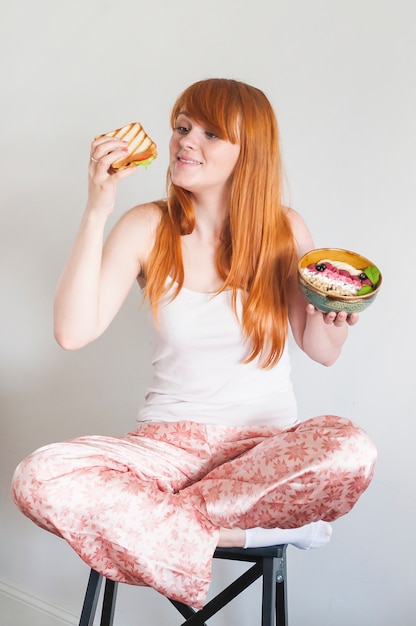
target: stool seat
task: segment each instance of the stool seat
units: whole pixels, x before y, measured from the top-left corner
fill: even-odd
[[[215,549],[214,558],[223,558],[232,560],[253,561],[260,557],[283,558],[285,550],[287,546],[285,545],[276,545],[264,547],[252,548],[225,548],[219,547]]]
[[[167,598],[186,620],[180,626],[207,626],[205,622],[214,615],[246,589],[259,578],[262,577],[262,597],[261,626],[287,626],[286,569],[286,544],[266,547],[256,548],[217,548],[214,554],[214,558],[255,563],[251,567],[220,592],[201,609],[197,610],[181,602]],[[93,626],[103,576],[91,568],[87,589],[85,595],[79,626]],[[105,578],[105,586],[101,614],[100,626],[112,626],[113,624],[118,583]]]

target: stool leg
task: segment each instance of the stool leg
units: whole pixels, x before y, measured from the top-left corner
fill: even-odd
[[[276,589],[277,563],[278,559],[274,557],[263,557],[263,584],[262,607],[262,626],[274,626],[274,622],[276,607]]]
[[[277,565],[276,588],[276,620],[277,626],[288,626],[288,612],[286,592],[287,566],[286,568],[286,547],[285,547],[281,558],[277,558],[278,563]]]
[[[79,624],[79,626],[93,626],[94,619],[99,596],[102,580],[103,578],[101,574],[92,569],[91,569],[88,583]]]
[[[101,616],[100,626],[113,626],[114,615],[118,585],[118,583],[108,579],[106,579],[103,601],[102,611]]]

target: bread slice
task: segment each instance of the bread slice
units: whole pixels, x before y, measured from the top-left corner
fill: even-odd
[[[157,156],[157,146],[148,135],[139,122],[133,122],[123,127],[99,136],[105,136],[116,137],[128,142],[128,154],[123,158],[112,163],[111,168],[116,171],[130,167],[141,165],[149,165]]]

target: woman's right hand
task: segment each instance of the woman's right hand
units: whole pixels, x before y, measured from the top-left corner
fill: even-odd
[[[129,176],[134,172],[136,168],[132,167],[120,170],[115,172],[111,170],[111,164],[116,161],[126,156],[128,152],[127,142],[113,137],[103,136],[93,140],[91,145],[89,171],[89,182],[88,191],[87,212],[99,212],[108,215],[114,210],[117,188],[119,181]]]

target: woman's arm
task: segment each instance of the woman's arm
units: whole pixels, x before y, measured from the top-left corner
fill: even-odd
[[[92,143],[91,154],[99,162],[91,161],[89,168],[89,185],[87,205],[71,251],[58,283],[54,305],[54,329],[56,340],[64,349],[77,349],[92,341],[104,332],[120,308],[134,282],[140,273],[153,244],[158,217],[158,209],[153,205],[144,205],[133,209],[121,217],[104,244],[104,230],[109,216],[114,209],[117,187],[120,180],[132,174],[133,168],[109,175],[108,170],[111,163],[125,154],[125,142],[110,138],[103,138]]]
[[[338,313],[332,312],[325,314],[315,309],[313,305],[307,303],[300,290],[295,276],[290,286],[289,295],[289,319],[294,338],[299,347],[312,359],[326,366],[332,365],[338,357],[348,334],[348,326],[356,324],[358,320],[358,314],[348,316],[344,310]],[[313,239],[304,221],[299,214],[290,209],[289,216],[297,247],[299,258],[314,247]]]

